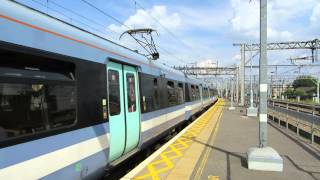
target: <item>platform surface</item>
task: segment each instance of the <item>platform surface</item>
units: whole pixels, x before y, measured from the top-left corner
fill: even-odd
[[[268,172],[249,170],[246,163],[246,153],[249,148],[258,145],[258,119],[255,117],[247,117],[244,109],[228,110],[229,105],[220,100],[218,104],[211,108],[187,128],[176,137],[171,140],[133,170],[123,177],[123,179],[201,179],[205,180],[208,179],[216,180],[221,179],[240,179],[249,179],[268,180],[289,179],[320,180],[320,146],[310,145],[309,142],[298,137],[284,129],[278,128],[276,124],[270,123],[268,126],[268,145],[274,148],[281,156],[284,162],[284,167],[283,172]]]
[[[284,167],[283,172],[266,172],[250,170],[247,168],[246,159],[246,153],[249,148],[258,144],[258,118],[248,117],[237,108],[236,111],[229,111],[225,108],[216,137],[213,143],[209,143],[203,142],[211,151],[203,167],[200,165],[204,158],[203,155],[199,160],[197,167],[194,171],[193,176],[189,179],[209,179],[212,177],[216,177],[220,179],[231,179],[240,180],[244,179],[273,180],[283,179],[300,180],[302,179],[307,180],[313,180],[320,179],[320,148],[309,144],[309,142],[297,137],[292,133],[287,130],[277,127],[276,124],[269,123],[268,128],[268,145],[274,148],[281,156],[284,162]],[[199,173],[199,168],[203,172]]]

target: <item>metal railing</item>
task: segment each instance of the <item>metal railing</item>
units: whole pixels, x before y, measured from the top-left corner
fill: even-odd
[[[310,133],[310,140],[313,145],[316,136],[320,138],[320,106],[314,105],[308,105],[299,103],[295,103],[280,101],[269,100],[268,107],[269,105],[269,110],[268,115],[272,116],[272,120],[275,121],[275,118],[278,119],[278,125],[281,126],[281,122],[285,122],[285,126],[287,130],[288,129],[290,124],[291,125],[296,127],[296,133],[299,137],[300,133],[300,129],[308,133]]]
[[[317,115],[315,116],[320,116],[320,105],[314,105],[299,103],[290,102],[278,100],[269,100],[269,104],[273,104],[284,108],[288,108],[286,107],[289,106],[289,109],[299,111],[297,112],[302,112]]]

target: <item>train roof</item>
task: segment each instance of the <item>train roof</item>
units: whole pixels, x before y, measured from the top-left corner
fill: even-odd
[[[0,3],[0,31],[5,33],[0,33],[0,41],[3,41],[55,53],[100,63],[105,63],[110,59],[119,61],[125,63],[134,65],[139,67],[141,72],[156,75],[164,74],[174,80],[185,81],[185,75],[181,72],[166,66],[157,61],[149,60],[144,56],[126,47],[104,38],[63,21],[21,4],[10,0],[6,0]]]

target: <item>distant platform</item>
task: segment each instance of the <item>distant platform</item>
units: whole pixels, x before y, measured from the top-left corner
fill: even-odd
[[[284,163],[283,172],[269,172],[249,170],[247,167],[246,154],[248,149],[258,144],[258,119],[255,117],[247,117],[243,110],[236,106],[236,111],[230,111],[223,101],[219,100],[217,104],[212,107],[189,126],[129,173],[122,179],[215,179],[256,179],[260,180],[281,179],[299,179],[309,180],[320,179],[320,147],[316,145],[312,145],[287,130],[278,127],[273,123],[269,123],[268,132],[269,141],[268,145],[274,148],[282,156]]]

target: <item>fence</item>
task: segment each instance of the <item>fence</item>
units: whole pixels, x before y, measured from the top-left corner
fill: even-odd
[[[284,126],[288,129],[295,130],[297,135],[301,135],[308,138],[309,136],[311,143],[317,142],[316,143],[320,144],[320,106],[314,105],[309,105],[297,103],[293,103],[281,101],[269,100],[268,107],[269,105],[269,110],[268,114],[273,121],[278,122],[279,126]]]

